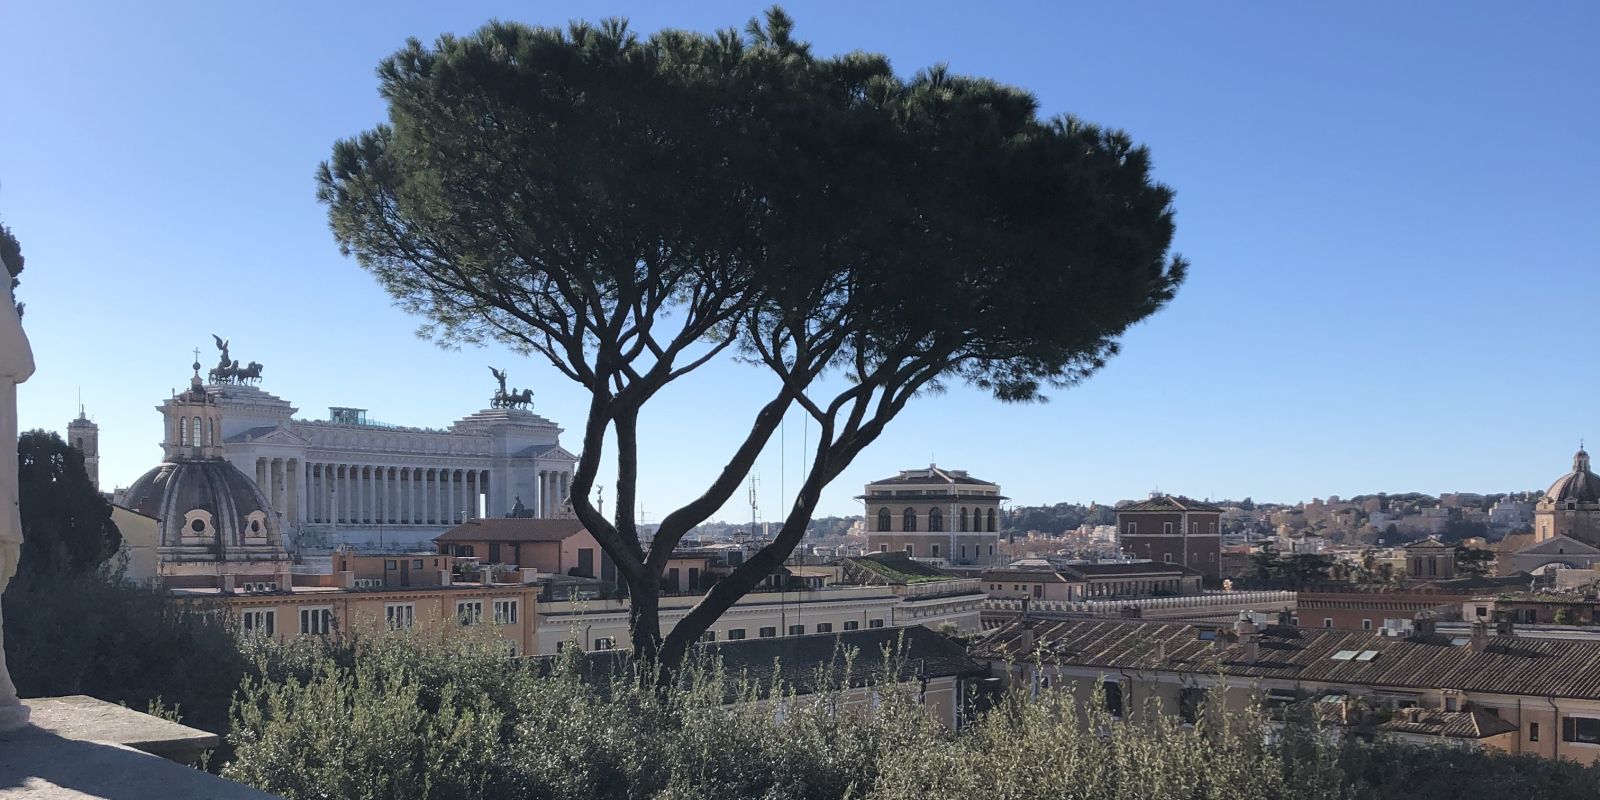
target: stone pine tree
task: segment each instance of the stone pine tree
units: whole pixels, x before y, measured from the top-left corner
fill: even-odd
[[[18,569],[35,575],[79,573],[97,568],[118,552],[122,537],[111,517],[111,507],[91,482],[85,468],[82,453],[53,432],[34,430],[21,434],[18,445],[19,472],[18,493],[24,540]]]
[[[1148,153],[1125,134],[1068,117],[1040,118],[1034,98],[1022,90],[934,68],[903,78],[878,54],[820,57],[793,35],[793,22],[776,7],[741,33],[664,31],[641,39],[618,20],[553,29],[496,22],[469,36],[410,42],[378,67],[389,122],[336,145],[317,177],[336,240],[442,343],[497,341],[545,360],[589,392],[582,448],[571,491],[573,510],[614,560],[630,594],[633,653],[670,671],[720,614],[779,567],[800,540],[821,492],[913,399],[961,382],[1015,403],[1082,381],[1116,352],[1119,335],[1169,302],[1184,277],[1185,263],[1168,252],[1173,234],[1172,192],[1151,179]],[[655,394],[718,356],[733,356],[771,374],[773,391],[704,491],[664,516],[647,551],[636,531],[637,419]],[[804,477],[773,540],[719,583],[664,637],[657,614],[666,559],[684,535],[731,499],[788,410],[809,414],[819,431]],[[589,497],[607,445],[615,447],[614,516],[602,517]]]

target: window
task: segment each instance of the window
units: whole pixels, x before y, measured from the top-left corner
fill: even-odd
[[[932,508],[928,513],[928,530],[931,532],[941,532],[945,529],[943,527],[942,512],[937,508]]]
[[[398,564],[397,560],[385,560],[385,569],[389,571],[398,570]]]
[[[964,561],[967,557],[967,545],[963,543],[960,547],[960,558]]]
[[[1600,718],[1580,717],[1565,717],[1563,721],[1563,741],[1577,743],[1600,744]]]
[[[932,544],[930,547],[930,551],[931,557],[936,558],[940,557],[940,545],[936,544]]]
[[[414,559],[412,565],[412,570],[420,570],[424,568],[424,561],[421,559]]]
[[[1169,564],[1173,563],[1173,559],[1172,554],[1169,552],[1163,554],[1163,558],[1164,562]]]
[[[492,609],[494,622],[502,625],[518,623],[518,611],[519,601],[515,599],[500,599],[493,601]]]
[[[275,610],[269,609],[254,609],[243,611],[241,623],[243,631],[248,634],[256,634],[270,636],[275,633]]]
[[[596,637],[593,641],[593,645],[592,649],[597,651],[606,650],[615,650],[615,639],[612,637]]]
[[[879,511],[877,517],[877,530],[880,532],[888,532],[892,530],[891,525],[892,515],[888,509],[884,508]]]
[[[1529,722],[1528,739],[1531,742],[1539,742],[1540,727],[1538,722]]]
[[[1454,696],[1446,696],[1444,699],[1445,712],[1456,712],[1458,709],[1458,699]]]
[[[802,624],[788,626],[788,635],[792,636],[805,635],[805,626]]]
[[[888,544],[880,544],[880,553],[888,553]]]
[[[843,623],[845,631],[854,631],[860,629],[860,622],[856,620],[848,620]]]
[[[958,519],[959,531],[964,532],[968,531],[968,509],[964,507],[959,510]]]
[[[1162,533],[1165,535],[1169,535],[1173,533],[1173,523],[1169,522],[1162,522]]]
[[[1208,534],[1216,535],[1216,522],[1208,523]]]
[[[914,557],[914,545],[908,544],[904,548],[905,552],[908,557]]]
[[[902,514],[903,519],[902,530],[906,532],[917,532],[917,516],[914,508],[906,508]]]
[[[1193,687],[1179,689],[1179,714],[1182,721],[1189,724],[1195,724],[1198,720],[1206,700],[1207,690],[1203,688]]]
[[[390,603],[385,605],[385,616],[388,629],[393,630],[401,630],[410,629],[414,626],[415,616],[415,608],[413,603]]]
[[[816,626],[816,633],[829,633],[833,632],[833,623],[818,623]]]
[[[880,618],[870,620],[868,626],[870,628],[884,628],[884,620]]]
[[[333,613],[331,607],[320,607],[316,608],[305,608],[300,610],[300,633],[307,635],[325,635],[332,631],[332,621]]]
[[[1112,717],[1120,719],[1123,715],[1123,703],[1122,686],[1118,681],[1103,681],[1105,709]]]
[[[760,628],[758,634],[760,638],[773,638],[777,636],[777,628],[774,626],[766,626]]]
[[[1126,525],[1126,534],[1131,535],[1137,535],[1137,524],[1134,522],[1128,522]]]
[[[717,638],[716,630],[707,630],[701,637],[701,642],[714,643]]]
[[[995,546],[992,544],[988,546],[988,556],[995,556]]]
[[[1324,618],[1323,623],[1323,628],[1333,628],[1333,618]]]
[[[997,530],[996,523],[996,511],[993,509],[989,509],[987,513],[987,532],[994,532]]]
[[[726,638],[730,641],[742,640],[746,638],[746,631],[742,628],[737,628],[727,630]]]
[[[1373,624],[1371,619],[1363,619],[1361,622],[1362,630],[1367,631],[1372,630]]]
[[[458,601],[456,605],[456,612],[459,623],[464,626],[481,624],[483,617],[483,604],[481,600],[472,601]]]

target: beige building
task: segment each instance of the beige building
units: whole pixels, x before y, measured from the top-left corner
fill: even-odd
[[[1187,595],[1199,594],[1202,590],[1203,578],[1200,572],[1179,565],[1153,562],[1113,562],[1090,564],[1065,564],[1051,568],[993,569],[983,572],[981,579],[989,596],[1001,599],[1029,598],[1036,600],[1071,601]]]
[[[113,504],[111,517],[120,532],[122,540],[117,560],[121,566],[123,579],[142,584],[159,583],[159,521],[155,518],[137,511]]]
[[[1366,727],[1376,734],[1423,742],[1442,742],[1593,763],[1600,760],[1600,686],[1593,666],[1600,662],[1600,642],[1490,635],[1489,626],[1478,624],[1470,636],[1439,635],[1422,619],[1410,636],[1258,625],[1248,620],[1221,626],[1102,620],[1017,620],[988,636],[971,654],[989,663],[993,674],[1015,683],[1066,687],[1087,703],[1099,687],[1112,717],[1137,719],[1148,714],[1174,715],[1193,722],[1218,681],[1222,682],[1228,711],[1242,710],[1259,691],[1270,705],[1314,701],[1349,725]]]
[[[532,584],[478,584],[424,585],[383,588],[355,588],[349,572],[339,574],[325,586],[298,585],[290,589],[264,592],[232,593],[211,589],[173,589],[177,602],[223,609],[244,632],[284,640],[302,635],[335,635],[341,631],[399,629],[438,631],[442,636],[467,627],[488,626],[508,642],[508,651],[520,655],[536,652],[534,623],[539,586]]]
[[[905,470],[897,476],[867,484],[860,498],[865,503],[869,553],[903,553],[911,557],[953,566],[986,566],[1000,561],[998,526],[999,504],[1004,500],[999,485],[972,477],[963,470],[946,470],[931,464],[927,469]]]
[[[1600,477],[1590,470],[1590,455],[1581,447],[1574,456],[1572,470],[1555,481],[1535,506],[1534,534],[1537,541],[1542,542],[1558,537],[1566,537],[1600,548]]]
[[[972,633],[980,631],[983,596],[976,578],[895,585],[835,585],[807,591],[756,591],[744,596],[716,621],[706,636],[706,641],[721,642],[918,626]],[[587,650],[605,650],[629,647],[629,604],[625,598],[542,602],[538,609],[537,653],[554,654],[572,640]],[[662,596],[659,611],[663,635],[700,601],[699,595]]]

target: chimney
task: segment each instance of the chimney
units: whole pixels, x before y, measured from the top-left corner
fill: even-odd
[[[1425,611],[1420,611],[1413,618],[1412,638],[1424,638],[1432,636],[1436,632],[1435,623],[1435,617],[1431,612]]]
[[[1282,608],[1277,614],[1277,624],[1286,627],[1293,626],[1293,613],[1287,608]]]
[[[1489,639],[1487,622],[1479,621],[1475,621],[1472,625],[1470,641],[1471,650],[1475,653],[1483,653],[1487,648]]]
[[[1511,614],[1503,614],[1498,616],[1496,623],[1496,635],[1508,637],[1515,636],[1514,620]]]
[[[1249,611],[1241,611],[1238,619],[1234,624],[1234,632],[1238,639],[1244,646],[1244,654],[1245,662],[1252,665],[1259,661],[1260,632]]]
[[[1165,639],[1159,639],[1156,643],[1155,656],[1157,661],[1163,663],[1167,660],[1166,641]]]
[[[1034,644],[1034,636],[1032,628],[1026,625],[1022,625],[1012,644],[1013,646],[1008,648],[1008,655],[1012,654],[1013,649],[1015,655],[1024,656],[1032,652]]]

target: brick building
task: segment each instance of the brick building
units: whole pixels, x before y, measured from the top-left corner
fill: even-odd
[[[1221,545],[1221,507],[1183,497],[1156,495],[1147,500],[1125,504],[1117,508],[1117,523],[1122,551],[1131,557],[1186,566],[1197,571],[1213,581],[1219,578]]]

